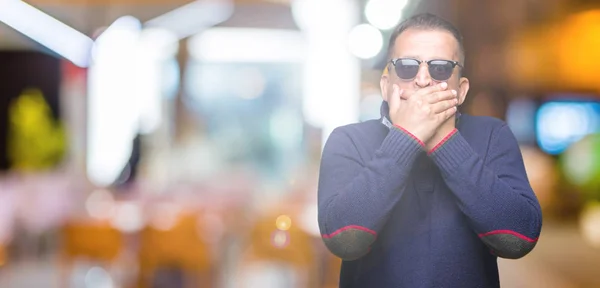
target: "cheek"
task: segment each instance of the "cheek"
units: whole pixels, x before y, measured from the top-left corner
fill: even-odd
[[[391,82],[392,86],[394,84],[398,86],[402,89],[406,89],[412,87],[413,83],[413,81],[411,80],[404,80],[400,79],[397,77],[395,77]]]
[[[459,90],[461,88],[460,85],[460,80],[457,76],[453,76],[447,81],[448,85],[451,89]]]

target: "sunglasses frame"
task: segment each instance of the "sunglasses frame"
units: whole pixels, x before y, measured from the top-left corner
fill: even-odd
[[[423,63],[427,64],[429,69],[431,63],[435,61],[444,61],[449,63],[452,64],[452,69],[456,68],[457,66],[463,70],[463,66],[457,61],[441,59],[435,59],[424,61],[426,60],[422,60],[411,58],[397,58],[389,61],[392,65],[396,68],[396,63],[401,60],[412,60],[417,62],[419,66]],[[409,79],[400,78],[400,77],[394,68],[395,75],[396,74],[400,79],[405,80],[413,80],[417,75]],[[437,79],[433,78],[434,77],[430,75],[433,79],[437,81],[445,81],[449,79],[452,75],[451,73],[450,76],[446,79]]]

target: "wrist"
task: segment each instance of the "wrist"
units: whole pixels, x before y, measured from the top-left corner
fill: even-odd
[[[413,133],[415,132],[410,131],[402,126],[397,124],[392,125],[405,133],[411,137],[421,145],[421,146],[426,147],[426,141],[423,141],[422,135],[421,137],[420,135]]]
[[[454,127],[449,127],[446,129],[442,129],[438,130],[434,136],[432,137],[430,141],[426,142],[426,146],[425,147],[428,153],[430,153],[437,149],[440,145],[444,143],[453,133],[455,133],[456,128]]]
[[[426,144],[425,147],[428,152],[433,150],[438,144],[445,136],[438,132],[430,139],[430,140],[425,143]]]

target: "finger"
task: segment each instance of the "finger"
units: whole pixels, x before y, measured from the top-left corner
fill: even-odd
[[[443,122],[455,115],[457,111],[457,106],[453,106],[438,114],[442,119],[441,118],[441,122]]]
[[[442,82],[442,83],[435,85],[429,86],[421,89],[416,92],[415,95],[423,96],[437,92],[444,91],[448,88],[448,84],[446,82]]]
[[[409,91],[407,91],[403,89],[402,88],[400,95],[400,99],[404,100],[408,100],[414,93],[409,93]]]
[[[424,96],[424,97],[428,103],[433,104],[442,101],[457,99],[457,91],[455,90],[447,90],[443,91],[437,92]]]
[[[389,97],[388,102],[390,110],[391,111],[395,111],[399,108],[400,104],[400,100],[402,93],[403,95],[403,90],[400,89],[398,85],[394,84],[393,86],[392,93],[391,97]]]
[[[434,113],[437,114],[441,113],[447,110],[457,106],[458,102],[458,101],[455,97],[454,99],[446,100],[431,104],[431,108]]]

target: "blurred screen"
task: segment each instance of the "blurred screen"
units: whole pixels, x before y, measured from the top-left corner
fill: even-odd
[[[600,132],[600,102],[592,100],[554,100],[543,103],[539,108],[536,114],[536,135],[539,147],[548,154],[556,155],[561,153],[572,144],[587,135],[594,133]],[[568,98],[566,96],[562,99],[577,99],[571,96]]]
[[[538,104],[534,101],[527,98],[510,101],[506,114],[506,121],[517,140],[520,144],[531,144],[535,145],[536,137],[536,132],[535,121]]]

